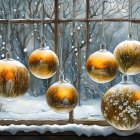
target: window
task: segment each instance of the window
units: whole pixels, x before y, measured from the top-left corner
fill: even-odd
[[[1,122],[5,119],[16,120],[23,121],[28,124],[37,122],[41,124],[43,121],[51,124],[55,123],[62,124],[68,123],[70,116],[70,121],[73,121],[77,123],[87,123],[85,124],[95,123],[104,125],[106,124],[103,120],[100,109],[101,96],[112,86],[120,82],[121,77],[121,73],[118,73],[117,77],[111,82],[106,84],[98,84],[92,81],[86,74],[85,63],[88,56],[92,53],[98,50],[101,42],[101,13],[102,5],[101,0],[44,0],[44,10],[41,5],[41,0],[0,0],[1,5],[0,6],[0,56],[2,60],[5,56],[5,47],[7,43],[7,20],[8,16],[7,11],[11,11],[13,13],[11,17],[11,42],[13,58],[23,63],[27,67],[28,58],[32,51],[40,47],[39,43],[39,35],[42,19],[42,12],[44,17],[43,24],[44,34],[47,39],[47,45],[56,52],[60,58],[59,32],[63,35],[63,64],[65,71],[65,76],[66,80],[72,83],[77,89],[79,93],[79,104],[71,115],[65,114],[58,114],[50,110],[46,103],[44,95],[49,86],[53,83],[58,80],[58,72],[54,78],[46,80],[40,80],[31,75],[31,82],[28,94],[21,98],[13,101],[1,101],[0,110],[1,108],[0,116]],[[108,0],[105,7],[105,35],[107,42],[107,49],[112,52],[117,45],[119,43],[127,38],[128,30],[128,0]],[[139,23],[140,1],[134,0],[133,3],[133,25],[134,37],[136,40],[140,40],[140,28]],[[129,77],[140,85],[140,75]],[[10,121],[5,121],[5,123],[10,123]],[[24,121],[29,120],[31,121]]]

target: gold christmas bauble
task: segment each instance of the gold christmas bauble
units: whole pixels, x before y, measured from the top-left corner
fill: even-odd
[[[43,79],[47,79],[55,75],[57,71],[59,63],[59,61],[56,54],[52,51],[47,48],[41,48],[36,50],[30,55],[29,59],[28,64],[29,62],[29,68],[32,74],[38,78]]]
[[[102,99],[102,106],[101,104],[102,113],[104,117],[107,121],[110,124],[114,127],[120,130],[130,130],[134,129],[139,126],[140,122],[140,87],[137,86],[137,85],[127,82],[129,83],[121,83],[116,85],[108,90],[105,94]]]
[[[117,60],[118,60],[119,66],[120,71],[127,74],[128,75],[132,75],[140,73],[140,42],[133,40],[127,40],[125,41],[124,41],[117,46],[114,51],[114,54]]]
[[[65,81],[59,81],[55,83],[47,90],[46,95],[46,100],[51,109],[55,111],[55,112],[62,113],[68,113],[72,111],[76,106],[78,101],[78,94],[75,88],[69,83]]]
[[[98,83],[106,83],[112,81],[115,77],[117,73],[118,67],[118,65],[116,59],[112,53],[106,50],[101,50],[96,52],[92,54],[91,54],[87,60],[86,65],[87,72],[90,78],[94,81]]]
[[[29,73],[25,66],[21,63],[15,60],[11,59],[2,59],[4,60],[0,60],[0,96],[3,97],[10,98],[10,97],[12,98],[24,95],[28,88],[29,87],[30,79]]]

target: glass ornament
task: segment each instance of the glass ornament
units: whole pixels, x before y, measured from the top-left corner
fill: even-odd
[[[140,87],[132,83],[127,81],[127,76],[123,76],[124,80],[120,83],[114,86],[107,91],[104,95],[102,99],[101,107],[102,113],[107,122],[114,127],[120,130],[131,130],[137,128],[140,124]]]
[[[105,49],[100,49],[102,50],[97,51],[89,56],[87,60],[86,65],[87,72],[90,78],[94,81],[98,83],[106,83],[112,81],[115,77],[117,73],[118,68],[118,64],[116,59],[113,54]]]
[[[29,87],[30,79],[29,73],[25,66],[21,63],[15,60],[10,58],[5,58],[7,59],[0,60],[0,96],[3,98],[13,98],[18,97],[24,95],[28,88]]]
[[[43,48],[40,48],[34,51],[29,57],[29,62],[28,60],[29,68],[32,74],[38,78],[42,79],[46,79],[50,78],[56,74],[58,68],[59,62],[57,55],[52,51],[50,50],[46,47],[41,47]]]
[[[72,111],[76,106],[78,102],[78,94],[76,90],[71,84],[64,80],[61,80],[55,83],[50,87],[49,88],[46,93],[46,100],[50,108],[56,112],[61,113],[68,113]]]
[[[134,75],[140,73],[140,42],[139,42],[135,40],[127,40],[122,42],[115,48],[114,53],[114,54],[119,64],[119,70],[123,73],[127,74],[128,75]]]

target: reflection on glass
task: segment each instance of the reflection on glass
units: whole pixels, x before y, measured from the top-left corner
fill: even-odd
[[[46,94],[46,98],[47,102],[51,109],[59,113],[66,113],[70,112],[74,109],[77,104],[78,100],[78,94],[76,90],[72,85],[65,81],[58,81],[49,88]]]
[[[92,80],[98,83],[104,83],[109,82],[115,78],[117,72],[118,66],[117,62],[113,54],[106,50],[101,50],[99,51],[98,51],[89,56],[88,60],[87,61],[86,66],[88,74]]]
[[[30,55],[29,59],[29,63],[28,61],[30,70],[31,71],[33,75],[41,79],[46,79],[51,77],[55,75],[56,74],[59,62],[56,54],[52,51],[46,48],[41,48],[36,50]]]
[[[122,130],[131,130],[139,126],[140,120],[140,87],[132,83],[126,82],[122,82],[113,87],[108,90],[103,97],[102,102],[102,113],[105,118],[109,124],[110,124],[116,128]]]
[[[29,86],[30,78],[29,73],[25,66],[19,62],[15,60],[11,59],[3,59],[5,60],[0,60],[0,96],[3,97],[17,97],[23,95],[24,95],[27,90]]]
[[[140,42],[133,40],[126,40],[128,41],[124,41],[117,46],[114,51],[114,54],[117,59],[120,66],[119,68],[121,72],[126,73],[128,75],[132,75],[140,73]]]

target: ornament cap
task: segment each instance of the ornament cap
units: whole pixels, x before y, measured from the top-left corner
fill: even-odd
[[[134,39],[133,38],[133,34],[131,33],[129,33],[128,38],[130,40]]]
[[[40,45],[41,48],[45,48],[46,46],[46,44],[43,40]]]
[[[100,45],[100,49],[102,50],[106,50],[106,43],[104,42],[103,41]]]
[[[9,50],[6,54],[6,59],[11,59],[12,57],[11,51],[10,53]]]
[[[59,75],[59,81],[64,81],[64,75]]]
[[[128,83],[128,75],[124,74],[122,77],[122,83]]]
[[[62,68],[60,71],[59,80],[60,81],[64,81],[64,76]]]

